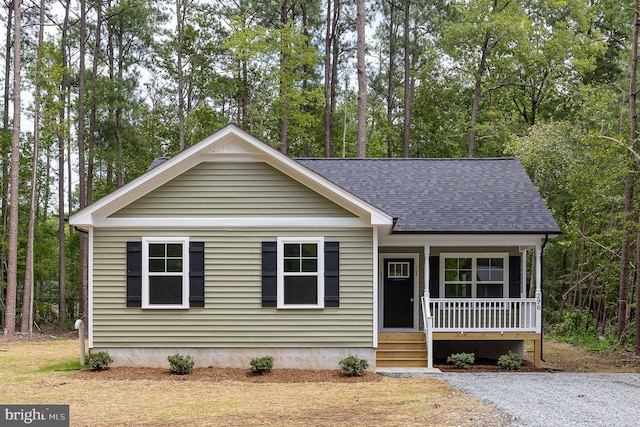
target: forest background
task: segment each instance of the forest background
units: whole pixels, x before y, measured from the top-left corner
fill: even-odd
[[[2,30],[2,127],[0,137],[2,235],[0,241],[0,320],[5,335],[53,324],[66,328],[87,313],[87,236],[67,225],[64,218],[143,173],[157,156],[172,156],[231,122],[293,157],[518,157],[547,203],[564,234],[544,247],[544,318],[551,332],[593,346],[634,346],[640,354],[640,214],[636,92],[638,1],[622,0],[211,0],[144,1],[140,0],[3,0],[0,6]]]

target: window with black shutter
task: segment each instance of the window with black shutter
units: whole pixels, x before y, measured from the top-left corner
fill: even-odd
[[[323,238],[279,238],[277,242],[262,242],[262,307],[295,308],[314,308],[339,307],[339,242],[325,242]]]
[[[127,242],[127,307],[156,308],[175,308],[204,307],[204,242],[189,242],[188,238],[177,237],[167,238],[144,237],[141,242]]]

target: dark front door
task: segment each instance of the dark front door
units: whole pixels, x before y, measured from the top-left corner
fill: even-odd
[[[383,266],[384,287],[383,304],[383,328],[414,328],[414,259],[408,258],[395,258],[393,259],[384,259]]]

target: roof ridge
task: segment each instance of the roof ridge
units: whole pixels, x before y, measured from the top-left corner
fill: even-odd
[[[357,158],[351,157],[347,158],[331,157],[327,158],[321,157],[297,157],[293,160],[300,161],[311,161],[316,160],[327,161],[331,160],[332,161],[484,161],[507,160],[518,160],[514,157],[495,157],[473,158]]]

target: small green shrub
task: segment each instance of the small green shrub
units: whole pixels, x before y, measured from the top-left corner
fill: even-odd
[[[175,374],[184,375],[189,374],[192,372],[195,361],[190,355],[184,356],[178,354],[174,354],[176,355],[168,356],[168,360],[170,364],[170,371]]]
[[[365,372],[369,365],[368,361],[364,359],[361,359],[353,355],[350,355],[340,361],[339,363],[343,372],[349,376],[360,376]]]
[[[522,359],[520,355],[511,351],[507,353],[500,356],[498,360],[498,365],[503,368],[507,370],[516,370],[520,369],[522,363]]]
[[[453,363],[456,367],[465,369],[469,369],[471,365],[475,362],[475,353],[456,353],[450,355],[447,359],[447,363]]]
[[[106,370],[109,364],[113,362],[113,360],[107,351],[100,351],[94,353],[90,351],[88,354],[87,363],[92,370]]]
[[[260,375],[267,373],[271,371],[273,367],[273,356],[266,356],[259,358],[255,358],[250,361],[250,364],[252,373]]]

